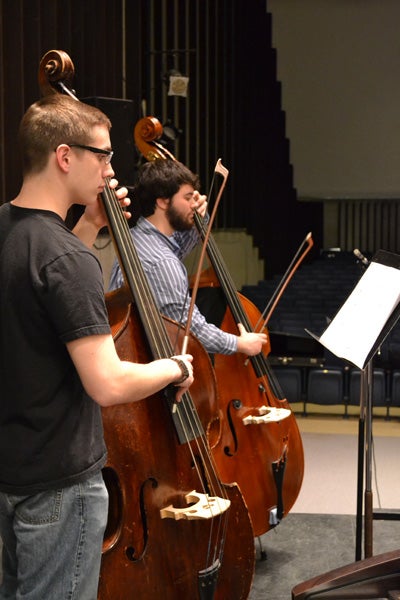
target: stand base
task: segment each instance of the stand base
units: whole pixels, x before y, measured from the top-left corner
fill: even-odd
[[[315,577],[296,586],[292,590],[292,600],[326,600],[377,599],[398,600],[398,591],[400,587],[400,550],[383,554],[354,563]]]

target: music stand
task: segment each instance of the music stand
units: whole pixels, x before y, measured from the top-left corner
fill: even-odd
[[[372,359],[400,317],[400,256],[380,249],[374,256],[357,284],[334,318],[319,338],[309,331],[305,330],[336,356],[348,361],[361,369],[360,392],[360,413],[358,439],[357,512],[356,519],[356,561],[361,559],[362,520],[363,510],[363,495],[362,490],[364,482],[363,472],[365,456],[364,525],[364,549],[366,558],[372,557],[372,526],[373,514],[371,454],[372,440],[372,402],[373,376]]]

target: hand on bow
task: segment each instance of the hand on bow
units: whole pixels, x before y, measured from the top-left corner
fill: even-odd
[[[192,199],[193,199],[195,203],[193,208],[203,219],[206,213],[208,204],[207,201],[207,197],[206,195],[202,195],[196,190],[195,189]]]
[[[262,349],[263,344],[267,343],[267,335],[264,333],[259,333],[249,332],[245,329],[243,325],[239,323],[238,326],[239,332],[240,334],[237,340],[237,351],[245,354],[249,356],[254,356],[260,353]]]
[[[180,373],[173,385],[178,388],[175,398],[176,401],[180,401],[183,395],[188,389],[194,380],[193,369],[192,360],[193,362],[193,356],[189,354],[184,354],[171,357],[171,360],[179,367]]]

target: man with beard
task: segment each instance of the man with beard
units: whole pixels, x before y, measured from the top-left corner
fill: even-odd
[[[194,211],[205,217],[207,207],[206,196],[199,194],[199,178],[183,164],[173,160],[158,159],[141,166],[133,194],[133,201],[138,203],[141,215],[131,231],[138,254],[154,295],[155,301],[162,314],[182,324],[186,323],[190,301],[188,277],[186,269],[182,261],[201,239],[194,225]],[[238,352],[251,356],[260,353],[263,345],[267,340],[267,334],[248,332],[238,323],[239,336],[223,331],[207,320],[195,305],[192,317],[191,330],[209,353],[231,354]],[[119,265],[115,263],[111,274],[110,289],[115,289],[123,285],[123,278]]]

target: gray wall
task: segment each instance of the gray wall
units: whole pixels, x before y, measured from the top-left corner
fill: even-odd
[[[400,198],[400,0],[268,0],[268,9],[272,16],[273,44],[277,50],[278,64],[278,78],[282,83],[283,108],[286,112],[287,135],[290,140],[290,157],[294,170],[294,182],[299,196],[345,198]]]

